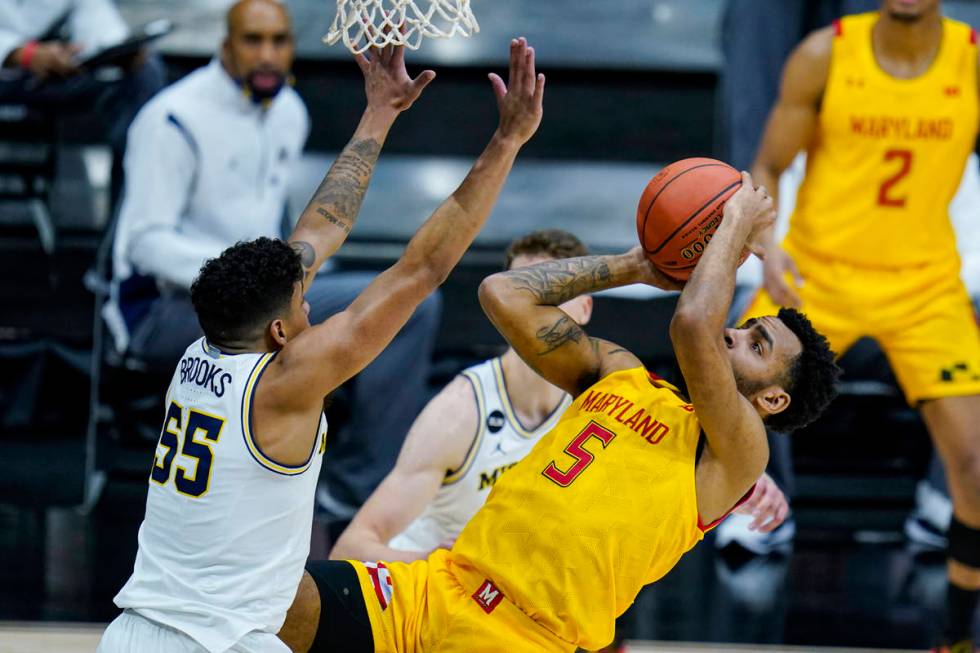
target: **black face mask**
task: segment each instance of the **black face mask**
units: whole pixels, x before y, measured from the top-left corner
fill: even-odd
[[[274,98],[282,89],[285,85],[287,79],[286,75],[277,71],[265,69],[258,69],[247,74],[243,81],[243,85],[253,102],[260,103]],[[265,78],[273,78],[271,83]]]

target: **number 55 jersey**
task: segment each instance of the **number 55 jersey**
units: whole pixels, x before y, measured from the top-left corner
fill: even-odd
[[[552,431],[541,440],[528,456],[498,481],[484,506],[463,530],[449,556],[480,571],[514,605],[566,643],[591,650],[607,645],[614,637],[614,619],[629,607],[642,587],[663,577],[687,551],[703,538],[705,528],[698,515],[694,472],[701,426],[690,404],[669,384],[651,376],[641,367],[610,374],[575,399]]]
[[[294,597],[309,550],[315,489],[326,439],[327,423],[322,413],[318,423],[309,423],[310,452],[306,462],[297,466],[282,465],[263,454],[252,428],[254,392],[267,366],[274,360],[276,353],[224,354],[201,338],[184,351],[166,395],[166,412],[150,475],[145,517],[138,535],[139,548],[133,574],[115,598],[116,605],[191,636],[209,651],[226,651],[250,631],[277,633]]]
[[[899,79],[884,72],[875,57],[872,35],[878,12],[843,17],[835,23],[830,67],[813,141],[808,144],[806,176],[800,188],[785,247],[793,253],[877,268],[922,265],[957,256],[954,230],[948,216],[948,207],[958,187],[967,157],[976,144],[978,124],[977,54],[976,37],[969,25],[943,18],[940,46],[928,70],[914,79]]]

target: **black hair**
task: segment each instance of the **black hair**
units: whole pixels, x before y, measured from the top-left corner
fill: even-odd
[[[263,237],[250,241],[240,242],[226,249],[219,257],[207,260],[191,287],[191,298],[201,327],[209,342],[216,346],[253,340],[261,336],[268,323],[288,312],[295,284],[303,279],[304,273],[299,254],[282,240]]]
[[[557,260],[589,255],[588,248],[574,235],[569,232],[559,229],[546,229],[532,232],[513,241],[506,250],[504,270],[509,270],[517,256],[525,255],[529,256],[540,255],[547,255]]]
[[[768,417],[766,425],[778,431],[790,432],[806,426],[820,416],[837,394],[837,382],[842,370],[836,363],[836,357],[825,336],[818,332],[804,314],[792,308],[781,308],[777,316],[800,340],[803,350],[791,361],[783,379],[783,387],[791,398],[789,407],[782,412]]]

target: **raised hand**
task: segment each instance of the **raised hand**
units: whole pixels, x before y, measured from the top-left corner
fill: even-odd
[[[355,54],[355,59],[365,78],[365,89],[369,109],[386,109],[400,112],[408,109],[421,94],[423,90],[436,76],[434,71],[426,70],[413,79],[407,73],[404,57],[404,46],[389,45],[383,48],[370,48],[370,57],[360,54]]]
[[[780,306],[798,308],[802,307],[802,301],[796,289],[787,282],[786,278],[787,272],[791,275],[797,288],[803,284],[803,279],[793,259],[780,247],[774,245],[767,250],[767,255],[764,260],[764,273],[763,284],[765,289],[773,301]]]
[[[505,138],[513,138],[521,144],[526,143],[538,129],[543,113],[543,98],[545,79],[544,74],[537,74],[535,68],[535,53],[533,48],[529,46],[525,37],[511,40],[510,49],[509,75],[507,84],[496,74],[490,72],[489,76],[497,102],[500,115],[499,134]]]
[[[751,176],[748,172],[742,171],[742,187],[726,202],[724,209],[725,219],[731,219],[748,222],[749,232],[744,246],[752,252],[764,260],[766,252],[765,243],[771,228],[775,223],[776,211],[772,200],[764,186],[755,187]]]

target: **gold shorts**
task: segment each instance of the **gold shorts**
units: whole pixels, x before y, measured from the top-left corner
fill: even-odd
[[[959,277],[959,259],[955,256],[943,259],[943,263],[892,270],[858,267],[845,263],[792,253],[805,283],[798,291],[803,303],[802,309],[816,328],[828,338],[834,351],[841,355],[859,338],[867,336],[876,340],[884,351],[909,404],[915,405],[920,401],[945,397],[980,394],[980,331],[970,299]],[[760,288],[741,320],[777,312],[778,308],[765,291]]]
[[[394,562],[376,566],[369,563],[353,562],[367,607],[376,651],[387,653],[517,653],[536,651],[566,653],[574,651],[574,646],[562,640],[533,620],[505,597],[476,570],[453,560],[449,552],[439,548],[426,560],[407,564]]]

